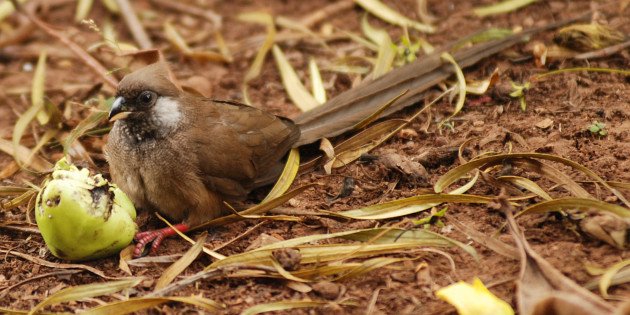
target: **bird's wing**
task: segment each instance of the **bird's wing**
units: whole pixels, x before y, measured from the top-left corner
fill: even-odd
[[[300,134],[299,128],[291,121],[265,112],[259,109],[238,103],[222,101],[208,101],[195,114],[192,138],[197,146],[197,155],[199,163],[199,169],[203,176],[208,179],[209,188],[217,190],[225,195],[239,195],[275,178],[281,169],[280,161],[298,139]]]

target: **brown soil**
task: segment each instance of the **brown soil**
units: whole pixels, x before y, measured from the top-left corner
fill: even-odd
[[[630,82],[626,76],[578,72],[558,75],[535,83],[527,93],[527,110],[522,112],[516,100],[469,96],[463,112],[456,117],[454,129],[437,130],[437,123],[451,113],[453,107],[443,102],[409,126],[413,131],[402,132],[371,153],[377,157],[392,151],[411,159],[436,148],[456,148],[467,139],[480,138],[469,145],[468,157],[487,152],[507,152],[510,146],[514,151],[551,153],[570,159],[589,168],[607,180],[630,181]],[[473,242],[457,229],[432,229],[437,232],[473,245],[481,257],[479,262],[458,249],[445,250],[454,258],[457,268],[453,272],[446,257],[430,252],[417,252],[407,255],[418,259],[393,269],[379,269],[367,275],[332,284],[326,282],[313,285],[314,291],[302,294],[288,287],[285,281],[249,278],[227,278],[199,282],[175,293],[180,296],[199,294],[227,305],[226,313],[234,314],[254,305],[279,300],[351,300],[355,306],[333,306],[312,310],[295,310],[290,313],[364,313],[375,290],[380,289],[376,303],[377,312],[385,314],[406,313],[438,314],[455,313],[453,308],[435,297],[434,290],[457,281],[479,277],[498,297],[515,305],[515,280],[518,276],[519,264]],[[406,175],[377,161],[360,161],[336,170],[329,177],[321,170],[299,176],[294,186],[317,182],[321,185],[298,196],[286,205],[289,209],[339,211],[428,192],[436,179],[459,163],[452,155],[443,154],[424,164],[429,176],[422,180]],[[24,69],[36,63],[39,50],[45,47],[49,53],[46,95],[53,104],[62,104],[67,98],[75,99],[100,80],[64,47],[37,29],[18,45],[0,48],[0,137],[10,139],[17,115],[27,109],[32,73]],[[431,13],[440,18],[437,33],[425,38],[436,46],[488,27],[529,27],[580,15],[593,8],[597,20],[630,34],[630,6],[621,11],[621,1],[541,1],[517,12],[486,18],[470,17],[469,8],[493,1],[428,1]],[[587,264],[605,267],[630,257],[629,251],[617,249],[580,232],[575,222],[553,217],[534,216],[519,220],[527,239],[539,253],[564,274],[582,285],[592,278],[583,267]],[[240,85],[258,47],[235,52],[235,61],[230,64],[200,63],[184,59],[168,45],[162,34],[161,22],[170,18],[189,38],[209,24],[192,17],[153,6],[152,11],[161,16],[147,27],[157,46],[163,48],[176,74],[183,79],[196,75],[205,77],[214,98],[242,99]],[[296,20],[334,1],[188,1],[213,10],[224,17],[223,35],[229,44],[263,33],[265,28],[236,20],[237,13],[261,10]],[[483,61],[465,72],[468,78],[482,78],[499,66],[502,82],[522,82],[533,74],[552,69],[582,66],[629,69],[630,57],[627,51],[591,61],[552,60],[543,68],[536,67],[532,59],[515,62],[513,55],[531,55],[531,44],[523,44],[507,53]],[[225,255],[240,253],[264,233],[284,240],[307,235],[394,224],[411,227],[410,219],[426,217],[426,212],[402,218],[382,221],[344,221],[310,218],[301,223],[272,221],[266,223],[247,236],[219,251]],[[52,293],[66,287],[105,280],[88,272],[35,278],[19,286],[0,299],[0,307],[28,310]],[[251,82],[249,91],[252,102],[274,113],[294,117],[298,112],[285,93],[272,57],[267,57],[260,77]],[[450,204],[444,223],[455,219],[483,233],[494,234],[506,221],[500,213],[483,206]],[[85,48],[98,41],[99,36],[84,26],[73,23],[74,4],[63,4],[42,13],[43,17]],[[0,228],[0,249],[21,252],[55,262],[62,262],[48,252],[39,234]],[[4,255],[0,264],[0,289],[57,270],[10,255]],[[312,45],[297,41],[283,44],[283,49],[301,75],[307,75],[308,56],[332,60],[335,50],[349,42],[332,43],[333,53]],[[259,222],[236,222],[210,231],[207,246],[213,248],[233,238]],[[329,15],[323,22],[359,33],[362,9],[355,7],[342,13]],[[131,267],[133,274],[147,278],[135,293],[140,295],[151,290],[153,283],[169,265],[156,263],[148,267]],[[350,76],[324,72],[323,80],[331,83],[327,90],[330,98],[351,86]],[[127,276],[118,267],[118,257],[86,263],[112,277]],[[84,137],[83,144],[93,151],[100,171],[107,173],[107,165],[98,154],[106,137]],[[165,241],[160,255],[184,253],[190,246],[184,240],[174,238]],[[412,0],[383,1],[416,20],[416,2]],[[49,311],[74,311],[96,306],[97,299],[52,306]],[[25,206],[18,209],[0,211],[0,222],[26,222]],[[352,194],[330,202],[328,196],[338,196],[345,177],[352,177],[357,185]],[[192,312],[193,308],[174,303],[155,308],[149,312],[177,313]],[[2,180],[1,185],[22,185],[25,178],[39,184],[40,179],[23,173]],[[604,137],[593,136],[585,129],[595,121],[605,122],[609,135]],[[497,195],[499,190],[481,180],[470,193],[484,195]],[[100,26],[109,13],[96,1],[90,17]],[[161,227],[161,222],[149,215],[140,213],[141,229]],[[191,275],[210,263],[208,257],[201,257],[181,275]],[[120,18],[113,19],[122,41],[133,42]],[[60,157],[59,146],[44,147],[44,155],[50,162]],[[609,290],[615,296],[629,296],[630,285],[624,284]],[[371,17],[372,25],[388,28],[396,40],[401,31]],[[588,190],[611,202],[617,200],[591,185],[584,185]],[[12,157],[0,153],[0,171],[10,166]],[[554,120],[551,128],[541,129],[534,125],[547,118]],[[132,1],[137,10],[150,9],[151,2]],[[534,38],[549,44],[554,33],[548,32]],[[413,272],[419,263],[428,263],[428,271]],[[36,140],[28,135],[22,143],[32,148]],[[561,168],[576,179],[585,180],[576,172]],[[504,232],[500,238],[511,244],[510,236]],[[84,116],[75,110],[74,124]],[[534,178],[545,187],[551,187],[544,179]],[[521,136],[527,143],[518,143],[514,134]]]

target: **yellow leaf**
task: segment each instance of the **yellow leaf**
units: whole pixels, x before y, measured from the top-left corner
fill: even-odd
[[[158,279],[154,290],[156,291],[165,287],[169,284],[182,272],[197,258],[203,249],[207,233],[204,232],[193,246],[179,259],[167,268]]]
[[[427,33],[432,33],[436,30],[433,26],[427,25],[410,19],[402,15],[394,10],[388,6],[377,0],[355,0],[356,3],[372,14],[389,23],[403,27],[410,27],[414,28],[419,31]]]
[[[93,0],[78,0],[77,3],[76,11],[75,16],[75,22],[80,22],[86,18],[91,10],[93,4]]]
[[[267,13],[259,12],[252,12],[238,15],[238,19],[242,21],[256,23],[265,25],[267,29],[267,35],[263,44],[257,54],[250,68],[246,74],[244,80],[245,83],[257,77],[260,73],[266,55],[273,45],[276,33],[273,17]]]
[[[321,104],[325,103],[327,98],[320,72],[317,64],[312,57],[309,61],[309,70],[311,81],[312,94],[318,103]]]
[[[212,312],[217,312],[225,307],[224,306],[212,300],[197,296],[179,297],[174,296],[170,297],[148,297],[132,298],[128,300],[114,302],[89,309],[80,314],[93,315],[103,315],[116,314],[118,315],[132,313],[164,303],[169,302],[178,302],[197,306]]]
[[[264,203],[268,201],[276,198],[280,196],[286,192],[289,188],[293,182],[297,174],[299,169],[300,161],[299,149],[293,148],[290,152],[285,165],[283,171],[273,187],[268,194],[261,203]]]
[[[262,313],[266,312],[288,310],[298,308],[304,308],[313,307],[324,306],[328,304],[328,302],[312,301],[284,301],[274,302],[256,305],[245,310],[240,315],[253,315]]]
[[[297,106],[304,112],[308,111],[319,105],[319,104],[303,85],[295,71],[288,61],[284,54],[278,46],[274,45],[272,50],[279,71],[281,76],[284,87],[293,103]]]
[[[501,2],[487,6],[476,8],[472,10],[477,16],[481,17],[511,12],[528,5],[537,1],[538,0],[506,0]]]
[[[143,280],[140,278],[129,278],[129,279],[114,281],[103,283],[95,283],[70,287],[59,291],[51,295],[30,310],[29,315],[37,313],[46,306],[69,301],[74,301],[87,298],[115,293],[125,289],[133,287],[139,284]]]
[[[436,296],[454,306],[457,310],[459,315],[510,315],[515,313],[509,304],[493,295],[483,284],[478,278],[475,278],[472,285],[462,281],[452,284],[437,291]]]
[[[446,52],[441,54],[441,58],[446,61],[447,61],[453,65],[458,82],[457,86],[458,92],[458,99],[454,111],[449,118],[443,122],[447,121],[456,115],[460,112],[464,105],[466,96],[466,81],[462,70],[457,63],[453,56]]]
[[[600,280],[599,286],[600,292],[605,299],[609,297],[608,293],[608,289],[612,282],[614,276],[621,270],[626,267],[630,265],[630,260],[624,260],[617,263],[605,271]]]

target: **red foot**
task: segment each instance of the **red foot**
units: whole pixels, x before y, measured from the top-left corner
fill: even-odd
[[[152,243],[151,248],[151,253],[155,254],[162,242],[165,238],[176,234],[176,231],[170,227],[161,229],[142,232],[137,233],[135,236],[136,245],[133,254],[134,257],[141,257],[145,247],[147,244]],[[183,224],[177,224],[173,226],[176,229],[181,232],[185,232],[189,229],[188,225],[181,223]]]

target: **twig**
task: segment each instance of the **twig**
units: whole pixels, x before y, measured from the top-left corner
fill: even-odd
[[[259,223],[250,228],[236,237],[212,249],[215,251],[215,252],[242,238],[249,234],[261,226],[268,222],[269,221],[263,221]]]
[[[10,35],[0,41],[0,48],[12,45],[16,45],[26,40],[32,33],[36,26],[30,21],[29,21],[23,25],[15,31]]]
[[[0,253],[3,253],[7,255],[11,255],[22,258],[34,263],[44,266],[52,268],[69,269],[80,269],[88,271],[96,275],[106,279],[118,279],[118,278],[107,276],[101,271],[95,268],[86,265],[80,264],[75,264],[55,263],[48,261],[26,254],[19,252],[8,250],[4,250],[0,249]]]
[[[130,4],[128,0],[116,0],[125,21],[132,35],[141,48],[142,49],[149,49],[153,47],[153,44],[150,39],[139,20],[133,8]]]
[[[218,14],[211,10],[207,10],[201,9],[188,5],[187,4],[169,0],[151,0],[151,2],[163,7],[174,10],[194,16],[202,18],[212,23],[215,31],[222,27],[222,16]]]
[[[630,39],[628,41],[618,44],[601,49],[594,51],[583,53],[578,55],[573,58],[577,59],[592,59],[605,57],[616,53],[630,46]]]
[[[60,271],[55,271],[48,273],[39,275],[29,278],[23,280],[17,283],[7,287],[0,292],[0,299],[3,299],[9,291],[19,286],[31,281],[52,276],[62,275],[75,274],[79,272],[81,272],[81,270],[58,270]]]
[[[3,222],[5,223],[0,223],[0,229],[12,230],[22,232],[34,234],[40,234],[40,231],[35,227],[31,227],[26,224],[22,224],[27,226],[13,225],[11,224],[14,223],[20,224],[22,222]]]
[[[354,6],[354,1],[338,1],[333,3],[314,12],[308,15],[301,19],[301,24],[309,28],[313,26],[323,20],[328,18],[332,15],[339,14],[344,11],[350,9]]]
[[[118,84],[117,80],[112,77],[107,75],[108,71],[99,61],[94,58],[79,46],[61,33],[53,29],[33,14],[23,9],[21,5],[15,0],[10,0],[18,12],[19,12],[25,16],[38,27],[48,34],[50,36],[60,41],[65,45],[91,69],[98,75],[104,79],[106,83],[115,88]]]
[[[174,291],[179,291],[183,288],[200,280],[212,278],[231,272],[239,270],[259,270],[267,272],[276,272],[276,268],[265,266],[241,265],[234,265],[230,266],[220,267],[213,269],[201,271],[189,277],[173,283],[159,290],[146,295],[143,297],[162,297],[167,295]]]

